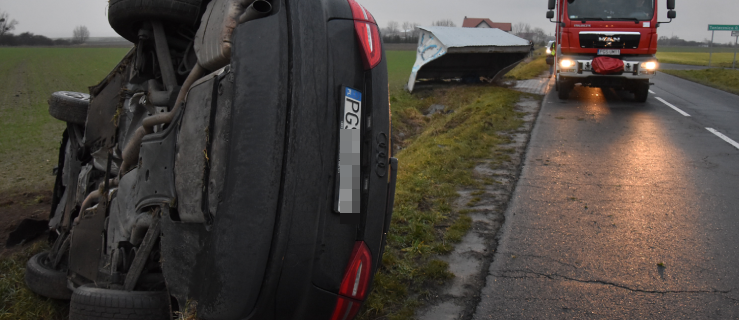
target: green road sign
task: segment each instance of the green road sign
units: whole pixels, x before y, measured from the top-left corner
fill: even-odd
[[[708,25],[708,31],[739,31],[739,25]]]

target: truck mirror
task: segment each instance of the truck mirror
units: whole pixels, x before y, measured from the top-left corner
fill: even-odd
[[[668,0],[666,1],[667,5],[667,9],[670,10],[676,9],[675,8],[675,0]]]
[[[546,18],[549,19],[555,18],[554,17],[554,12],[550,10],[550,12],[549,10],[546,14]]]
[[[551,10],[555,9],[556,1],[557,0],[549,0],[548,3],[548,9]],[[674,0],[673,1],[673,7],[674,5]]]
[[[676,17],[676,11],[671,10],[669,11],[668,11],[667,15],[668,19],[675,19]]]

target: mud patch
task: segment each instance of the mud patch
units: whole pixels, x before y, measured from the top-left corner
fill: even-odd
[[[31,219],[44,220],[48,218],[51,206],[52,191],[30,191],[28,192],[13,193],[9,192],[0,194],[0,258],[4,258],[13,253],[21,251],[31,243],[7,248],[5,246],[8,236],[20,223],[23,219]],[[35,239],[33,242],[46,238],[42,235]]]

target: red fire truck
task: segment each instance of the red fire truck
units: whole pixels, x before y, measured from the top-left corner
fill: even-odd
[[[666,0],[667,4],[669,22],[658,22],[657,13],[658,0],[549,0],[547,16],[550,20],[556,17],[556,40],[557,44],[555,57],[556,73],[556,87],[560,99],[567,99],[575,84],[579,83],[584,86],[621,89],[633,92],[637,101],[643,102],[647,99],[650,81],[658,68],[657,53],[657,29],[660,23],[670,23],[676,16],[674,0]]]

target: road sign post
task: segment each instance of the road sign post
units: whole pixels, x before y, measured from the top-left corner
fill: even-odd
[[[711,41],[709,45],[709,56],[708,67],[711,67],[712,55],[712,46],[714,39],[715,31],[712,31],[712,34]]]
[[[735,69],[736,67],[736,63],[737,49],[739,46],[739,31],[732,31],[732,36],[734,36],[736,40],[735,41],[735,53],[734,58],[732,64],[732,68]]]
[[[708,25],[708,31],[712,31],[712,34],[709,52],[709,60],[708,64],[709,68],[711,66],[712,54],[712,46],[714,39],[715,31],[732,31],[732,37],[734,34],[734,32],[739,31],[739,25]],[[736,53],[735,51],[735,55],[736,57]]]

